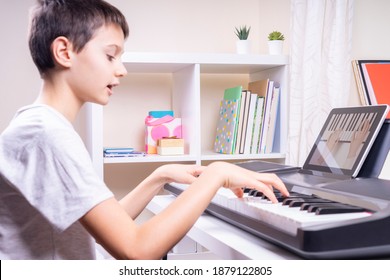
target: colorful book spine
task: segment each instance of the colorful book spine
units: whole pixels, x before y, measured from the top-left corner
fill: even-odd
[[[237,116],[239,105],[238,100],[227,100],[223,99],[220,104],[220,108],[215,140],[214,144],[214,148],[215,152],[226,154],[234,154],[235,133],[237,124]]]

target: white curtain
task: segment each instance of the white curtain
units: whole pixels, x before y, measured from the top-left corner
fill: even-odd
[[[335,107],[342,107],[347,106],[350,92],[351,66],[352,19],[353,15],[353,0],[291,0],[291,10],[292,14],[291,21],[290,79],[288,141],[286,160],[287,164],[302,166],[330,110]]]

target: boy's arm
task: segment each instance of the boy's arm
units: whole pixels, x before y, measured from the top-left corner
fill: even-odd
[[[102,246],[116,258],[121,259],[158,259],[165,255],[189,230],[206,208],[218,189],[222,186],[230,189],[238,195],[242,196],[242,187],[254,188],[263,192],[275,203],[276,199],[272,191],[272,185],[288,197],[288,192],[280,179],[273,174],[258,173],[247,170],[231,164],[217,162],[209,165],[203,172],[176,200],[160,213],[141,225],[137,225],[129,216],[121,205],[114,199],[109,199],[99,204],[86,214],[80,221]]]
[[[138,185],[138,186],[119,201],[122,206],[130,217],[134,219],[141,213],[150,201],[161,189],[166,183],[175,182],[187,184],[190,184],[201,174],[205,167],[197,165],[169,164],[158,167],[151,175],[150,175]]]

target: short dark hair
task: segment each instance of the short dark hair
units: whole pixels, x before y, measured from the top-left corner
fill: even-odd
[[[106,24],[115,24],[121,27],[125,38],[129,36],[129,30],[128,25],[124,16],[117,8],[102,0],[37,0],[37,5],[31,11],[31,17],[29,35],[29,46],[32,58],[41,75],[55,66],[51,52],[51,44],[58,36],[66,36],[71,42],[76,52],[80,52],[86,44],[93,36],[96,30]]]

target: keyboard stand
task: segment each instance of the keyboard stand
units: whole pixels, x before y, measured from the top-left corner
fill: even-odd
[[[298,256],[270,243],[215,217],[205,212],[197,221],[190,231],[188,232],[187,236],[209,250],[221,259],[240,259],[273,260],[296,259],[300,259]],[[172,195],[161,195],[156,197],[148,204],[147,209],[154,214],[157,214],[167,207],[176,197]]]

